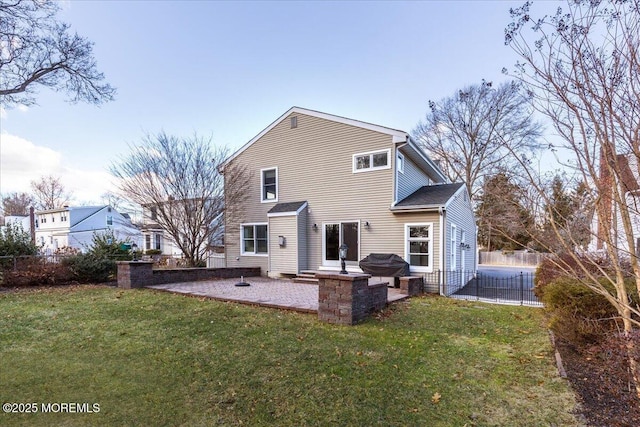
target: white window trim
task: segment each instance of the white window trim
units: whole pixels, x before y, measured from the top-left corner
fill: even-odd
[[[453,271],[457,270],[457,228],[456,224],[451,223],[450,226],[450,263],[449,270]]]
[[[433,249],[434,231],[433,222],[425,222],[421,223],[404,223],[404,239],[405,255],[405,259],[410,265],[410,270],[413,272],[426,272],[430,273],[433,272],[433,267],[435,259]],[[425,267],[421,266],[414,266],[410,264],[409,228],[418,226],[425,226],[429,227],[429,234],[430,236],[428,240],[429,262],[429,266]]]
[[[261,203],[271,203],[278,202],[279,194],[279,178],[278,167],[267,167],[269,168],[264,168],[260,170],[260,195]],[[275,190],[276,195],[275,199],[264,199],[264,171],[275,170],[276,176],[276,192]]]
[[[463,271],[466,269],[466,248],[461,245],[467,244],[466,243],[466,234],[465,230],[461,230],[461,235],[460,242],[461,246],[460,257],[460,266]]]
[[[391,152],[390,148],[385,150],[380,150],[368,152],[354,154],[352,157],[352,169],[353,173],[359,173],[379,170],[390,169],[391,167]],[[373,165],[373,155],[383,153],[387,153],[387,165],[383,166],[375,167]],[[357,165],[356,158],[363,156],[370,156],[370,167],[365,169],[357,169]]]
[[[405,158],[403,154],[398,151],[397,154],[396,160],[397,164],[399,163],[401,165],[396,167],[398,171],[398,172],[404,174],[404,172]],[[397,162],[399,160],[398,159],[402,160],[399,162]]]
[[[259,222],[257,223],[240,223],[240,252],[241,256],[269,257],[269,228],[267,222]],[[267,253],[263,253],[247,252],[244,251],[244,227],[247,226],[263,226],[261,225],[267,226]]]

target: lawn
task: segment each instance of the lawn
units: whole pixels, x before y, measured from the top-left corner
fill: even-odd
[[[372,319],[353,327],[323,324],[313,315],[220,302],[146,290],[123,291],[112,287],[81,286],[0,294],[0,402],[36,403],[37,414],[0,413],[0,425],[57,426],[113,425],[184,426],[236,425],[471,426],[578,425],[572,413],[576,402],[565,381],[559,378],[540,309],[491,305],[427,296],[396,304]],[[42,413],[60,409],[62,403],[89,404],[69,408],[77,411],[91,409],[91,413]]]

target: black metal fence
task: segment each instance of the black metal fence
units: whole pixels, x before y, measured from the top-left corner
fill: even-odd
[[[544,305],[538,300],[533,291],[534,281],[533,283],[534,273],[528,272],[521,272],[515,275],[477,272],[473,271],[438,271],[424,274],[425,292],[436,293],[454,298],[480,301],[494,303],[517,305],[540,306]]]

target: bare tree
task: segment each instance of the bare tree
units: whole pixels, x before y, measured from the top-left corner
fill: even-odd
[[[219,233],[224,223],[219,216],[233,213],[226,206],[240,205],[244,199],[248,181],[248,177],[243,168],[226,168],[224,172],[230,179],[231,187],[225,192],[223,175],[220,169],[228,154],[227,148],[211,147],[211,140],[194,136],[190,138],[179,138],[160,133],[154,136],[147,135],[139,146],[133,146],[130,155],[111,167],[111,171],[119,180],[119,189],[122,195],[133,202],[154,209],[157,224],[170,235],[172,239],[181,250],[190,266],[196,266],[203,262],[207,246],[214,236]]]
[[[14,192],[6,195],[2,198],[2,202],[4,215],[29,215],[29,209],[34,203],[33,197],[27,193],[22,192],[22,193]]]
[[[70,201],[72,197],[72,193],[68,191],[62,183],[60,178],[50,175],[41,177],[39,181],[31,181],[31,187],[36,209],[40,210],[55,209],[62,207]]]
[[[52,0],[0,0],[0,99],[5,106],[20,104],[29,105],[35,103],[36,86],[42,86],[68,93],[72,102],[83,101],[96,104],[112,100],[116,90],[107,83],[103,83],[104,77],[102,73],[98,72],[91,42],[77,34],[71,34],[69,25],[56,21],[56,15],[60,8],[59,2]]]
[[[481,186],[483,176],[492,176],[507,168],[512,161],[511,152],[527,154],[540,148],[538,140],[541,134],[541,125],[532,119],[529,101],[521,92],[519,84],[512,82],[501,84],[496,88],[489,82],[484,81],[480,84],[465,87],[452,96],[443,99],[437,102],[429,101],[429,111],[424,120],[419,123],[413,132],[414,137],[440,165],[443,170],[452,182],[464,181],[472,198],[476,199]]]
[[[617,311],[627,337],[628,363],[640,398],[640,376],[637,362],[633,356],[634,348],[633,333],[640,325],[640,308],[637,303],[640,292],[640,267],[637,254],[636,230],[640,217],[637,189],[629,186],[631,168],[624,165],[635,164],[636,181],[640,154],[640,0],[624,1],[569,1],[553,15],[548,15],[536,20],[531,15],[531,2],[510,11],[514,20],[506,29],[506,41],[521,58],[513,74],[525,84],[537,110],[548,116],[572,157],[572,167],[579,180],[588,184],[598,228],[592,232],[609,261],[610,267],[605,269],[574,249],[579,244],[566,229],[557,216],[549,215],[549,223],[566,253],[571,255],[572,263],[559,263],[558,267],[567,274],[580,279],[584,285],[607,299]],[[637,289],[631,299],[625,288],[625,273],[630,263]],[[552,202],[531,169],[523,169],[529,176],[540,197]]]

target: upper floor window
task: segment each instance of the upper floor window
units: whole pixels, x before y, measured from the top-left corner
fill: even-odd
[[[113,216],[109,215],[106,218],[106,224],[109,225],[113,225]]]
[[[41,221],[39,221],[43,224],[46,223],[46,216],[43,215],[41,218]]]
[[[362,153],[353,155],[353,173],[390,168],[390,150],[383,150],[381,151]]]
[[[157,208],[155,207],[151,207],[150,210],[150,219],[153,220],[157,220]]]
[[[297,116],[292,116],[290,119],[290,124],[292,129],[295,128],[297,128],[298,123],[297,120]]]
[[[67,220],[67,218],[66,213],[61,213],[60,220],[62,222],[68,221]]]
[[[278,200],[278,172],[277,168],[271,168],[267,169],[261,169],[261,202],[274,202]]]

